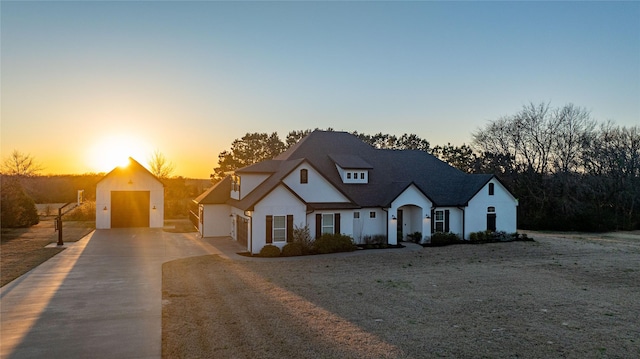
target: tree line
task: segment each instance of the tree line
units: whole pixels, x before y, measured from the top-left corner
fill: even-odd
[[[524,229],[574,230],[595,231],[640,229],[640,130],[638,126],[620,127],[611,122],[597,123],[586,109],[570,104],[555,108],[546,103],[536,104],[530,103],[515,114],[490,121],[472,134],[471,145],[456,146],[449,144],[432,147],[428,141],[414,134],[393,135],[379,133],[372,135],[352,131],[355,136],[378,149],[408,149],[425,151],[467,173],[488,173],[497,175],[519,201],[518,214],[518,227]],[[211,178],[215,182],[223,178],[228,172],[277,156],[313,130],[290,131],[282,141],[276,133],[250,133],[232,142],[231,148],[220,153]]]

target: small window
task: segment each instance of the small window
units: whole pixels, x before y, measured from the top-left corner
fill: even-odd
[[[358,179],[358,173],[357,172],[353,172],[353,177],[354,179]]]
[[[488,206],[487,211],[489,213],[495,213],[495,207],[491,207],[493,206],[489,207]]]
[[[334,233],[334,214],[322,214],[322,233]]]
[[[444,232],[444,211],[440,210],[436,210],[434,214],[434,228],[436,232]]]
[[[305,184],[308,183],[308,170],[306,169],[301,169],[300,172],[300,182],[301,184]]]
[[[273,216],[273,241],[276,242],[285,242],[286,240],[286,216]]]
[[[370,213],[370,218],[376,218],[376,212],[372,211]]]
[[[353,214],[353,218],[355,219],[359,219],[360,217],[360,212],[354,212]]]
[[[347,174],[347,179],[351,179],[351,174],[349,171]]]
[[[488,188],[488,194],[490,195],[494,195],[494,183],[489,183]]]
[[[360,174],[360,179],[363,179],[361,180],[365,179],[365,174],[366,173],[362,172]]]

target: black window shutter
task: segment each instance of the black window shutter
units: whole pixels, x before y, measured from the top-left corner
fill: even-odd
[[[273,222],[273,218],[271,215],[267,215],[266,218],[266,243],[268,244],[272,243],[272,235],[273,231],[272,230]]]
[[[340,213],[335,213],[334,216],[334,232],[335,234],[339,234],[341,233],[340,222]]]
[[[447,232],[451,231],[450,230],[450,227],[449,222],[450,212],[449,210],[445,210],[444,217],[445,215],[444,221],[445,219],[445,227],[444,231]]]
[[[320,238],[320,237],[322,233],[322,215],[320,214],[316,214],[316,230],[315,228],[316,239]]]
[[[435,225],[435,211],[432,207],[431,212],[431,222],[430,220],[431,228],[431,233],[434,233]]]
[[[293,231],[294,233],[293,226],[293,215],[287,215],[286,221],[287,219],[286,226],[286,238],[287,242],[293,242]]]

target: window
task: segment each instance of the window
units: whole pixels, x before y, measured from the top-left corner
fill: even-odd
[[[366,173],[362,172],[360,174],[360,179],[364,180],[365,178],[365,174]]]
[[[444,211],[440,210],[436,210],[434,214],[434,226],[435,232],[444,232],[444,223],[445,225]]]
[[[306,169],[301,169],[300,172],[300,182],[301,184],[305,184],[308,183],[308,170]]]
[[[494,183],[489,183],[488,188],[488,194],[490,195],[494,195]]]
[[[495,207],[488,207],[487,210],[488,213],[495,213]]]
[[[351,174],[349,171],[347,174],[347,179],[351,179]]]
[[[285,242],[286,240],[286,216],[273,216],[273,241],[276,242]]]
[[[353,172],[353,177],[354,179],[358,179],[358,173],[357,172]]]
[[[322,233],[334,233],[334,214],[322,214]]]
[[[359,219],[360,217],[360,212],[354,212],[353,214],[353,218],[355,219]]]
[[[376,218],[376,212],[372,211],[371,211],[369,216],[371,217],[369,218]]]

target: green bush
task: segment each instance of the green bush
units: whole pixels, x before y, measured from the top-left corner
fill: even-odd
[[[265,245],[260,251],[259,256],[264,257],[279,257],[281,253],[280,248],[276,246],[272,245]]]
[[[325,233],[319,238],[314,241],[314,248],[317,252],[322,254],[340,252],[346,252],[355,250],[357,248],[353,242],[352,237],[346,235],[338,234],[331,234]]]
[[[413,232],[415,233],[408,234],[407,237],[408,240],[415,243],[420,243],[420,242],[422,239],[422,233],[420,232]]]
[[[23,187],[16,178],[2,176],[2,181],[0,191],[0,220],[3,228],[22,228],[31,226],[39,223],[39,218],[36,206],[34,200],[27,195]]]
[[[446,245],[463,243],[458,235],[454,233],[446,232],[436,232],[431,235],[431,240],[429,244],[431,246],[442,246]]]
[[[309,254],[313,252],[313,242],[308,225],[303,226],[299,226],[295,225],[293,233],[293,243],[299,243],[302,249],[302,254],[305,255]]]
[[[283,247],[282,252],[282,256],[300,256],[304,254],[303,244],[300,242],[290,242],[292,243],[288,243]]]

